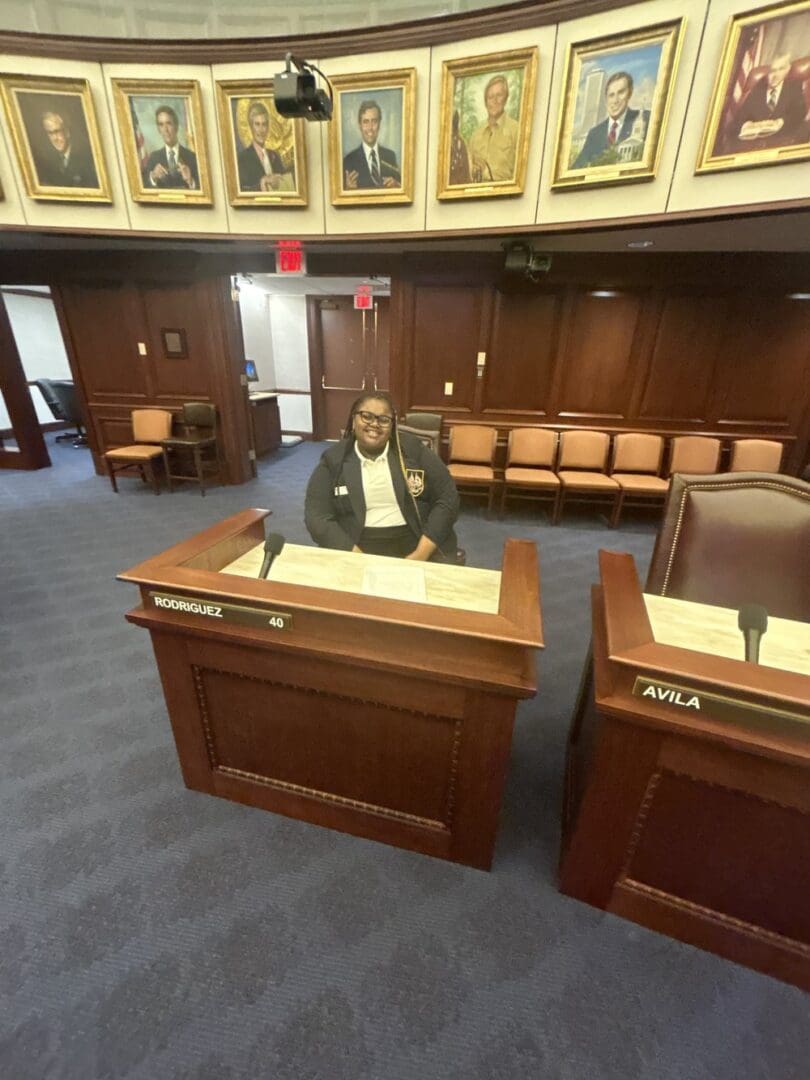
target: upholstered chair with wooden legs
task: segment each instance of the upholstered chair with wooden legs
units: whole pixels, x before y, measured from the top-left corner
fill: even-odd
[[[172,480],[189,480],[199,484],[201,495],[205,494],[206,476],[220,474],[220,466],[217,430],[216,408],[212,403],[193,402],[182,405],[180,432],[169,436],[162,441],[163,456],[168,486],[172,491]],[[185,467],[188,471],[176,471]]]
[[[716,473],[719,465],[721,449],[721,439],[703,436],[677,436],[672,439],[669,465],[667,475],[678,473],[694,475]]]
[[[780,473],[783,451],[783,445],[777,441],[758,439],[737,439],[732,442],[729,472],[737,472]]]
[[[663,502],[670,483],[658,475],[662,462],[664,443],[663,436],[644,433],[627,432],[615,435],[613,461],[611,476],[620,486],[619,496],[615,504],[611,524],[614,528],[618,523],[623,506],[633,503]]]
[[[497,429],[493,427],[474,425],[454,425],[450,430],[448,468],[460,491],[467,489],[485,489],[488,498],[487,515],[491,513],[496,482],[495,478],[494,463],[497,440]]]
[[[547,497],[552,500],[552,520],[561,488],[560,480],[553,471],[559,437],[555,431],[542,428],[518,428],[510,431],[508,439],[506,465],[500,501],[500,513],[503,514],[507,496],[526,499]]]
[[[134,444],[115,448],[105,452],[104,459],[113,490],[118,493],[116,473],[137,467],[143,480],[151,484],[156,495],[161,493],[154,464],[162,459],[161,441],[170,435],[173,417],[171,411],[159,409],[141,409],[132,411],[131,416]]]
[[[596,500],[609,501],[612,512],[621,490],[616,480],[606,474],[610,440],[608,433],[582,430],[564,431],[560,439],[560,450],[557,474],[561,482],[561,488],[555,512],[554,524],[559,523],[564,503],[572,494],[578,496],[578,500]]]

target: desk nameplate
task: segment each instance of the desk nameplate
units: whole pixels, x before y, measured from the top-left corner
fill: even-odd
[[[678,708],[690,715],[753,725],[759,728],[783,727],[785,723],[802,725],[806,733],[810,735],[810,717],[769,706],[764,706],[723,695],[706,692],[697,688],[636,676],[631,694],[649,701]]]
[[[259,627],[266,629],[287,630],[291,628],[293,623],[292,614],[247,606],[216,602],[203,598],[153,591],[149,591],[148,595],[154,607],[163,611],[171,611],[181,614],[199,615],[207,619]]]

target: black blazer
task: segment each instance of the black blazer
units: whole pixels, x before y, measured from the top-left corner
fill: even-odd
[[[252,143],[247,147],[243,148],[237,155],[237,163],[240,189],[247,191],[261,191],[260,183],[266,174]],[[273,172],[279,174],[287,172],[280,156],[276,151],[266,148]]]
[[[608,149],[608,135],[610,120],[607,118],[590,129],[583,146],[574,164],[573,168],[584,168]],[[621,126],[618,130],[614,146],[617,145],[629,138],[634,124],[641,110],[627,108]],[[643,110],[645,121],[649,124],[649,111]]]
[[[142,171],[142,179],[144,187],[173,188],[188,189],[179,172],[165,176],[153,184],[149,175],[158,163],[168,169],[168,163],[167,146],[151,153]],[[188,148],[178,144],[176,149],[178,162],[184,164],[190,169],[192,178],[192,188],[200,188],[197,160],[196,154]]]
[[[343,157],[343,182],[345,187],[346,173],[356,171],[358,175],[357,187],[363,189],[374,188],[378,186],[373,182],[364,151],[361,145]],[[381,179],[384,180],[387,176],[394,177],[398,187],[402,182],[401,175],[395,152],[379,144],[376,148],[380,165]]]
[[[393,434],[388,456],[394,491],[402,514],[414,535],[414,548],[423,533],[447,555],[454,556],[458,546],[453,527],[458,514],[459,500],[454,481],[440,458],[414,435],[399,433],[405,474],[399,460]],[[305,501],[305,525],[318,546],[349,551],[357,543],[364,528],[366,512],[360,462],[355,451],[353,436],[329,447],[324,453],[309,480]],[[408,490],[407,481],[413,482],[414,496]]]
[[[89,188],[96,188],[100,185],[97,172],[89,149],[72,146],[66,167],[59,152],[49,148],[42,156],[35,161],[37,175],[41,185],[46,186]]]

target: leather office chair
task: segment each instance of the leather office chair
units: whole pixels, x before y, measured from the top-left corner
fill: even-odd
[[[192,480],[200,485],[201,496],[205,494],[206,474],[219,474],[220,466],[216,422],[216,407],[209,403],[194,402],[183,404],[180,420],[182,431],[177,434],[168,434],[161,442],[168,487],[171,492],[173,480]],[[194,467],[193,473],[173,471],[173,463],[179,460],[181,466],[184,461]]]
[[[35,382],[55,419],[67,422],[76,426],[76,432],[66,432],[55,436],[55,442],[72,440],[75,447],[87,446],[87,440],[74,383],[68,380],[37,379]]]
[[[440,441],[442,418],[440,414],[424,412],[407,412],[398,424],[398,429],[415,435],[438,455],[440,450]]]
[[[760,473],[737,473],[708,476],[673,476],[663,522],[656,542],[646,586],[647,592],[737,609],[747,603],[761,603],[771,615],[793,619],[810,619],[810,575],[807,556],[810,551],[810,484],[793,477]]]
[[[143,480],[151,483],[155,494],[160,494],[158,481],[154,466],[162,457],[161,440],[170,434],[173,417],[171,411],[159,409],[134,410],[131,414],[134,444],[109,450],[104,455],[105,464],[114,491],[118,493],[116,473],[134,467],[138,469]]]
[[[524,498],[550,497],[552,501],[551,517],[554,519],[562,483],[553,471],[559,437],[555,431],[543,428],[519,428],[509,431],[506,465],[500,503],[500,511],[502,515],[507,497]]]
[[[610,441],[609,434],[602,432],[579,430],[563,432],[560,441],[560,452],[557,473],[562,484],[553,523],[558,524],[565,500],[571,492],[582,494],[587,498],[610,499],[612,512],[610,520],[612,525],[616,504],[621,490],[617,481],[607,475],[606,470]]]
[[[783,446],[780,442],[760,439],[738,439],[733,441],[731,448],[731,457],[729,467],[729,472],[756,472],[779,473],[783,451]]]
[[[618,524],[623,507],[631,503],[645,504],[649,501],[664,501],[670,483],[658,475],[662,462],[664,443],[663,437],[645,433],[628,432],[617,434],[614,440],[614,451],[611,475],[621,489],[614,507],[611,526]]]
[[[487,508],[487,516],[491,513],[496,482],[495,478],[494,463],[497,440],[497,429],[493,427],[474,425],[455,425],[450,430],[448,465],[449,471],[460,490],[464,488],[485,489],[488,497]]]

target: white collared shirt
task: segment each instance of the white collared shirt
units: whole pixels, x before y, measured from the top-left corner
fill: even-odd
[[[405,525],[406,521],[399,507],[394,489],[388,460],[389,442],[377,458],[366,458],[355,441],[354,450],[361,463],[361,473],[366,511],[365,528],[379,528]]]

